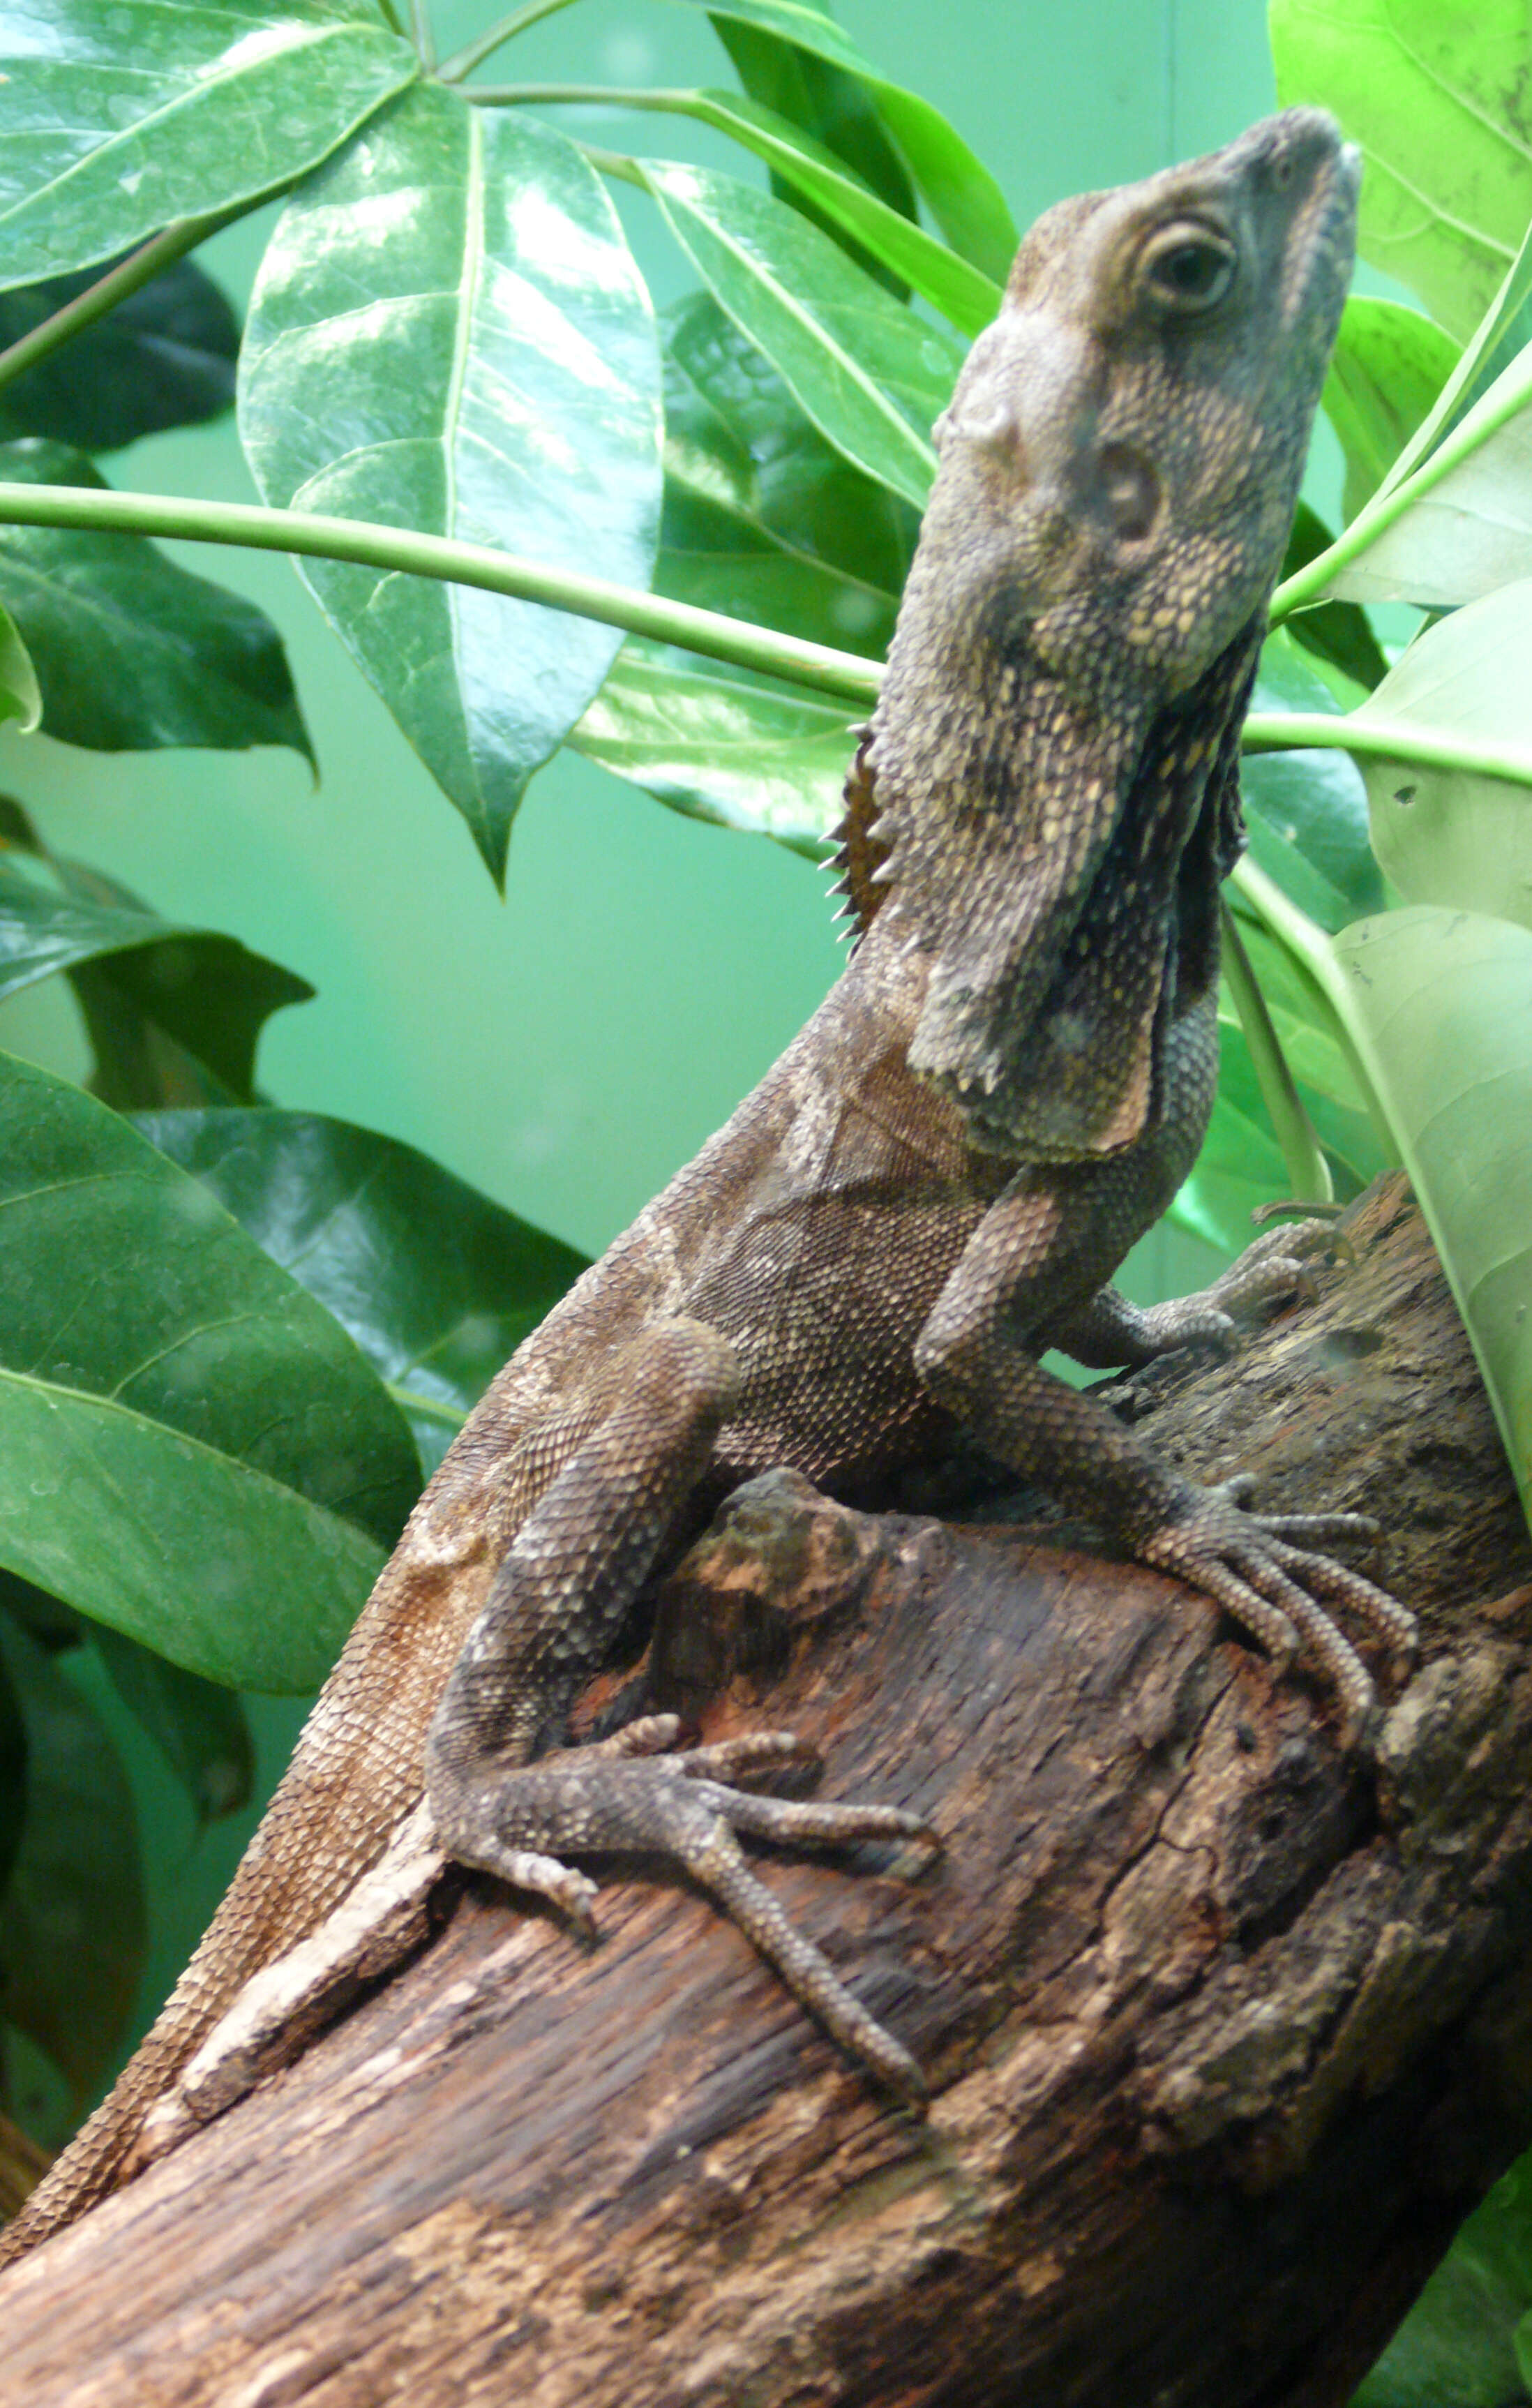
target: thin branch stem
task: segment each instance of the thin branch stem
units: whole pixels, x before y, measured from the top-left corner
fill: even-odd
[[[392,0],[378,0],[379,11],[390,30],[402,38],[406,38],[404,25]]]
[[[436,40],[425,0],[410,0],[412,37],[423,68],[428,75],[436,68]]]
[[[659,88],[628,88],[570,83],[530,83],[471,86],[464,90],[462,98],[476,105],[492,107],[574,105],[603,105],[623,108],[682,114],[694,114],[703,95],[688,90]]]
[[[222,211],[178,222],[157,233],[88,288],[0,352],[0,389],[107,314],[214,233],[260,203],[243,202]]]
[[[1373,495],[1339,537],[1275,590],[1269,616],[1274,626],[1297,609],[1322,598],[1341,568],[1367,551],[1391,526],[1465,460],[1482,448],[1532,400],[1532,359],[1524,351],[1411,475]]]
[[[531,26],[571,4],[573,0],[524,0],[524,5],[508,13],[480,36],[452,54],[438,68],[438,80],[458,84],[496,50]]]
[[[1252,713],[1243,724],[1242,750],[1252,753],[1307,749],[1337,749],[1366,757],[1382,757],[1411,764],[1491,777],[1532,786],[1532,751],[1517,751],[1452,734],[1432,734],[1408,722],[1396,722],[1360,708],[1356,712],[1334,716],[1319,713]]]
[[[1330,1202],[1335,1196],[1329,1168],[1320,1140],[1303,1103],[1234,916],[1225,901],[1221,903],[1223,972],[1231,993],[1272,1128],[1278,1140],[1295,1195],[1306,1201]]]
[[[608,580],[557,569],[486,546],[359,521],[246,505],[58,485],[0,483],[0,523],[45,525],[202,541],[337,560],[455,582],[554,608],[815,689],[864,710],[877,698],[881,668],[873,661]]]

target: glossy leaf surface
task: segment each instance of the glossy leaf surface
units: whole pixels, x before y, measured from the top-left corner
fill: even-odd
[[[1347,458],[1343,502],[1346,519],[1352,518],[1382,482],[1406,445],[1427,416],[1459,360],[1459,345],[1430,319],[1397,303],[1354,294],[1346,303],[1322,402]]]
[[[919,524],[913,509],[843,460],[811,424],[769,365],[705,294],[668,312],[666,322],[666,499],[655,587],[667,595],[879,657],[886,650]]]
[[[1272,0],[1268,17],[1280,98],[1324,103],[1365,152],[1358,238],[1362,256],[1415,290],[1448,333],[1466,339],[1494,296],[1532,218],[1532,160],[1525,127],[1525,15],[1520,0],[1478,0],[1470,17],[1436,0]]]
[[[190,260],[182,260],[118,304],[112,311],[0,390],[0,437],[47,437],[92,452],[118,448],[150,433],[207,421],[233,406],[240,325],[220,287]],[[114,261],[86,271],[0,294],[0,348],[14,343],[91,286]]]
[[[107,752],[187,745],[231,749],[278,743],[313,758],[279,638],[265,613],[224,589],[182,570],[146,538],[60,529],[0,525],[0,602],[12,613],[32,657],[42,694],[44,732],[63,740]],[[0,445],[0,479],[102,488],[105,481],[83,454],[44,441]]]
[[[852,235],[864,255],[858,265],[880,265],[938,308],[965,335],[975,336],[995,318],[1003,298],[1000,287],[840,169],[832,155],[796,133],[788,122],[742,95],[709,91],[691,94],[692,113],[766,162],[777,179],[811,203],[823,230]]]
[[[676,163],[650,160],[638,164],[675,236],[723,309],[770,362],[807,416],[851,463],[920,509],[937,466],[927,430],[949,398],[963,355],[959,347],[912,317],[795,211],[736,179]]]
[[[267,502],[497,544],[548,564],[647,586],[657,536],[661,483],[660,366],[652,312],[606,192],[571,141],[516,112],[470,109],[439,87],[413,91],[290,201],[267,251],[253,297],[241,368],[239,427]],[[313,560],[302,570],[330,618],[467,824],[493,875],[502,875],[509,825],[526,783],[594,695],[621,640],[618,630],[479,591]]]
[[[1005,282],[1019,236],[997,182],[932,104],[881,76],[838,23],[802,0],[707,0],[709,15],[761,29],[857,77],[871,93],[907,165],[952,247],[997,284]]]
[[[20,733],[33,732],[39,724],[42,711],[42,698],[36,670],[17,626],[8,612],[0,608],[0,722],[14,722]]]
[[[19,285],[105,259],[179,218],[201,215],[278,189],[324,157],[373,111],[420,73],[416,54],[369,8],[322,0],[220,0],[216,7],[146,0],[41,0],[41,5],[11,7],[0,19],[0,67],[7,92],[5,139],[0,144],[0,282]]]
[[[145,1116],[137,1125],[156,1146],[205,1185],[258,1245],[334,1314],[392,1389],[415,1431],[427,1473],[496,1371],[587,1266],[585,1256],[497,1205],[409,1146],[335,1119],[268,1109],[251,1111],[178,1112]]]
[[[169,1661],[105,1624],[96,1624],[92,1634],[113,1685],[139,1725],[156,1743],[187,1793],[200,1824],[233,1813],[248,1801],[254,1768],[253,1742],[241,1701],[236,1694]]]
[[[1358,924],[1336,939],[1339,1007],[1387,1115],[1472,1341],[1525,1503],[1532,1508],[1532,934],[1505,921],[1451,910],[1411,907]]]
[[[0,1560],[30,1582],[185,1665],[234,1685],[305,1688],[323,1674],[418,1487],[414,1451],[399,1413],[345,1332],[236,1226],[212,1197],[117,1116],[68,1083],[11,1059],[0,1077],[0,1220],[8,1274],[0,1290],[0,1443],[8,1468]]]
[[[46,2053],[71,2086],[77,2112],[109,2067],[133,2001],[148,1937],[132,1798],[122,1767],[101,1722],[40,1646],[7,1615],[0,1614],[0,1659],[24,1719],[27,1742],[27,1805],[20,1846],[0,1902],[0,2014]]]
[[[92,893],[89,874],[62,864],[63,891],[0,855],[0,998],[53,973],[78,974],[88,964],[107,970],[124,1008],[170,1036],[236,1097],[251,1095],[259,1031],[271,1011],[312,996],[308,983],[223,935],[166,923],[141,905]],[[136,1099],[114,1092],[104,1098],[119,1105]]]
[[[1408,901],[1454,905],[1532,926],[1532,790],[1506,780],[1406,760],[1369,759],[1364,764],[1374,848],[1385,872]],[[1358,718],[1373,710],[1389,724],[1481,742],[1532,763],[1532,686],[1526,672],[1532,643],[1532,579],[1524,579],[1447,616],[1417,636]]]
[[[686,815],[772,838],[819,861],[825,857],[825,839],[839,819],[844,781],[856,739],[846,710],[789,690],[773,690],[630,639],[597,698],[567,739],[573,748]]]

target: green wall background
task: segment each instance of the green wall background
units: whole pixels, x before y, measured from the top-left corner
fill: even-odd
[[[513,835],[506,900],[495,896],[463,828],[282,560],[200,547],[171,547],[188,566],[256,599],[283,632],[321,764],[320,784],[287,753],[103,755],[0,732],[0,781],[35,810],[51,844],[109,870],[170,917],[229,931],[311,980],[319,996],[271,1024],[260,1061],[264,1087],[281,1104],[332,1112],[412,1141],[518,1211],[597,1252],[731,1111],[818,1003],[840,963],[821,877],[772,845],[686,822],[567,754],[536,781]],[[1275,104],[1260,0],[839,0],[838,12],[866,52],[938,105],[1001,179],[1020,226],[1062,194],[1126,179],[1220,144]],[[93,1656],[68,1659],[119,1738],[151,1844],[153,1943],[136,2021],[147,2024],[218,1900],[254,1814],[198,1833],[182,1795],[120,1710]],[[722,83],[733,79],[700,7],[584,0],[517,46],[517,76],[609,82]],[[144,442],[109,465],[114,481],[144,490],[255,499],[231,422]],[[0,1044],[79,1076],[86,1059],[65,989],[54,981],[0,1009]],[[219,236],[202,257],[242,303],[275,210]],[[684,289],[685,272],[634,195],[619,195],[658,302]],[[256,1704],[263,1791],[274,1781],[302,1715],[294,1700]],[[671,117],[652,142],[750,176],[751,163],[701,130]],[[496,0],[438,0],[432,9],[444,52],[494,20]],[[1185,1284],[1193,1248],[1160,1236],[1147,1240],[1138,1273],[1159,1288]],[[588,112],[567,121],[594,142],[642,150],[652,137],[635,119]]]

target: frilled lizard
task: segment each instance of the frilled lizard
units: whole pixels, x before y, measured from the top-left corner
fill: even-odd
[[[7,2236],[12,2255],[81,2212],[185,2122],[186,2066],[226,2010],[277,1981],[309,1935],[370,1925],[380,1858],[425,1882],[447,1856],[550,1896],[584,1922],[594,1885],[559,1859],[613,1849],[658,1851],[711,1891],[835,2038],[896,2092],[918,2097],[922,2078],[748,1870],[737,1830],[799,1842],[923,1833],[896,1810],[785,1801],[730,1785],[795,1752],[782,1735],[673,1754],[674,1725],[657,1717],[600,1746],[562,1747],[566,1714],[653,1569],[735,1482],[780,1464],[846,1494],[941,1449],[958,1426],[1133,1553],[1204,1591],[1280,1658],[1303,1653],[1333,1686],[1350,1737],[1367,1721],[1372,1684],[1326,1609],[1349,1608],[1393,1649],[1409,1645],[1410,1616],[1320,1548],[1357,1534],[1347,1516],[1262,1518],[1165,1466],[1101,1405],[1038,1366],[1053,1344],[1093,1366],[1138,1364],[1292,1283],[1293,1264],[1270,1240],[1203,1297],[1140,1312],[1105,1283],[1193,1166],[1214,1086],[1219,883],[1239,852],[1238,731],[1351,262],[1357,165],[1324,115],[1291,109],[1207,159],[1052,208],[1020,249],[997,322],[976,341],[938,433],[940,464],[877,709],[850,781],[842,866],[861,934],[844,976],[762,1085],[510,1359],[460,1434],[382,1573],[214,1923],[139,2053]]]

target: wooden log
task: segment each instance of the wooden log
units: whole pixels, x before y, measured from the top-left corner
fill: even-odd
[[[1425,1658],[1384,1724],[1376,1774],[1337,1752],[1327,1705],[1301,1678],[1280,1683],[1197,1597],[1082,1551],[1076,1533],[852,1514],[783,1474],[752,1484],[670,1582],[656,1644],[659,1673],[714,1738],[764,1723],[797,1727],[823,1751],[823,1794],[892,1799],[935,1818],[947,1853],[923,1878],[873,1854],[767,1867],[789,1910],[926,2067],[936,2097],[924,2123],[879,2100],[702,1901],[638,1867],[612,1870],[594,1952],[486,1885],[469,1884],[434,1942],[279,2076],[0,2282],[0,2396],[42,2408],[368,2408],[384,2400],[716,2408],[1123,2408],[1123,2402],[1308,2408],[1341,2402],[1461,2216],[1525,2140],[1532,2059],[1532,1555],[1484,1397],[1418,1217],[1394,1182],[1353,1214],[1355,1257],[1227,1364],[1178,1368],[1148,1383],[1153,1441],[1208,1476],[1254,1469],[1265,1503],[1370,1509],[1387,1526],[1386,1578],[1424,1616]]]

